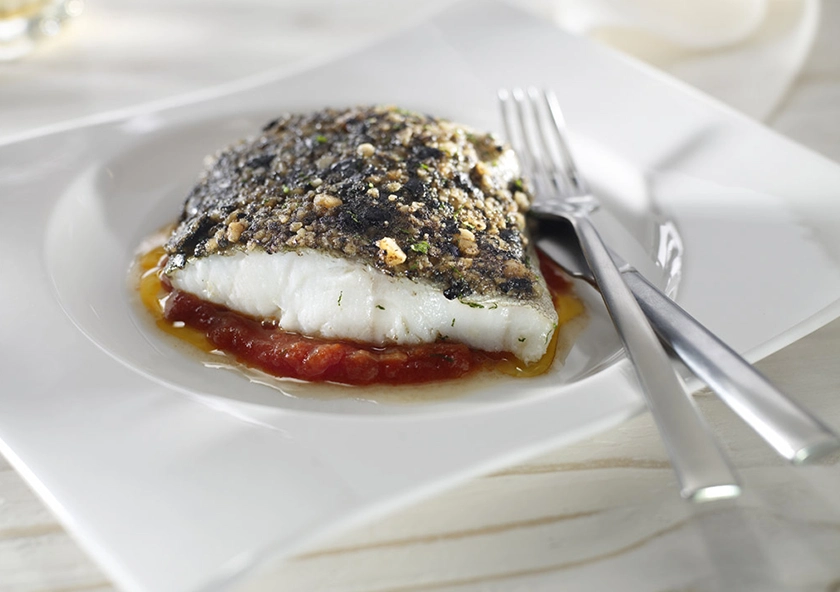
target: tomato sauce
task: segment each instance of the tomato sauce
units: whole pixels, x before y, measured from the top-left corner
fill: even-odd
[[[239,362],[276,376],[316,382],[333,382],[352,385],[387,384],[416,384],[461,378],[486,368],[517,376],[533,376],[546,372],[554,360],[559,330],[555,331],[546,353],[540,361],[527,365],[510,354],[479,351],[459,343],[441,342],[413,345],[376,346],[340,340],[313,338],[285,331],[277,326],[202,300],[191,294],[171,289],[160,272],[164,258],[163,248],[156,248],[140,257],[140,295],[144,304],[156,318],[159,327],[205,351],[220,350],[236,358]],[[560,316],[559,325],[583,314],[583,304],[571,293],[569,281],[553,263],[541,256],[540,264]]]

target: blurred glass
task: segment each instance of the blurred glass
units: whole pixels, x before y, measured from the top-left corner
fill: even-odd
[[[38,41],[57,35],[68,20],[80,14],[84,6],[83,0],[0,0],[0,62],[16,59],[27,54],[34,49]]]

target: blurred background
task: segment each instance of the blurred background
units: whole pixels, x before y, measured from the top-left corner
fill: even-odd
[[[454,0],[174,0],[0,0],[0,59],[0,124],[0,137],[7,137],[59,122],[186,93],[265,72],[303,67],[379,39],[421,20],[451,4]],[[753,117],[768,121],[776,116],[794,81],[803,77],[821,78],[830,67],[827,54],[840,31],[837,2],[810,0],[512,0],[564,29],[588,36],[673,75]],[[806,68],[806,60],[815,44],[820,45],[817,61]],[[833,94],[815,100],[808,108],[821,109],[821,102],[840,98]],[[795,132],[795,122],[777,121],[785,132]],[[54,94],[62,93],[60,109],[53,102]]]

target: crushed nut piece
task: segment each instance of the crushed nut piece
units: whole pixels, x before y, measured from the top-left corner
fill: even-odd
[[[342,205],[343,201],[338,197],[326,193],[322,194],[317,194],[313,200],[314,205],[319,209],[328,210],[336,207]]]
[[[474,234],[468,229],[460,228],[457,237],[457,242],[458,248],[465,257],[473,257],[479,253],[479,249]]]
[[[530,202],[527,195],[521,191],[516,191],[513,195],[515,201],[521,210],[526,211],[530,208]]]
[[[362,157],[370,157],[375,153],[376,149],[372,144],[368,143],[362,143],[357,148],[357,154]]]
[[[441,150],[449,156],[455,156],[458,152],[458,147],[456,143],[449,141],[445,141],[447,142],[442,142],[439,146],[440,150]]]
[[[503,273],[506,278],[520,277],[527,272],[527,267],[522,263],[518,261],[514,260],[507,260],[503,268]]]
[[[387,266],[393,267],[406,261],[406,255],[395,240],[390,237],[384,237],[375,243],[380,250],[380,255]]]
[[[245,227],[243,223],[237,221],[229,224],[228,229],[227,227],[226,237],[230,242],[234,243],[238,241]]]

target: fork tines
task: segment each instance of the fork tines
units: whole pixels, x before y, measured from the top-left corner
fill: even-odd
[[[571,225],[587,263],[602,294],[607,309],[635,369],[639,384],[665,444],[680,483],[681,493],[685,498],[700,501],[736,496],[741,492],[737,477],[695,408],[664,349],[623,278],[589,215],[597,204],[576,168],[565,140],[565,124],[554,94],[531,89],[499,92],[501,111],[509,139],[516,150],[541,204],[535,203],[530,213],[537,211],[537,206],[552,219],[562,218]]]
[[[516,87],[510,91],[503,89],[497,92],[507,138],[520,158],[523,167],[534,183],[537,194],[555,190],[569,196],[582,196],[590,194],[587,184],[576,168],[569,146],[565,139],[567,134],[565,120],[554,92],[549,90],[541,92],[532,86],[525,90]]]

